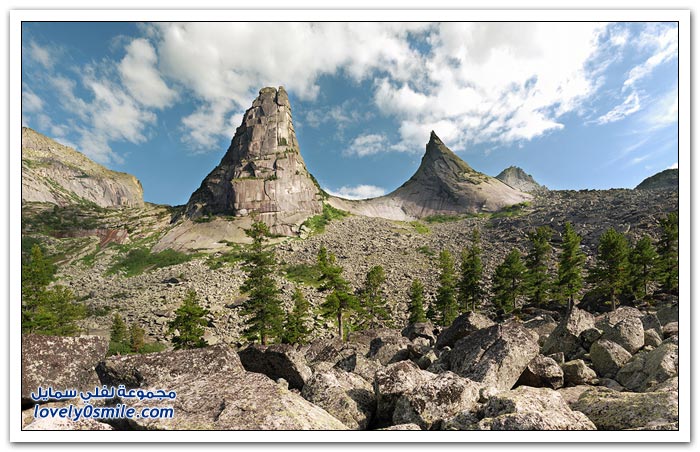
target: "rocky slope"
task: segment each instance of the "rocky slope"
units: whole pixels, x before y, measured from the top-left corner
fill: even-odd
[[[185,209],[185,215],[192,220],[211,215],[249,216],[255,214],[270,227],[275,234],[294,235],[303,221],[310,216],[322,212],[321,192],[308,172],[301,156],[292,121],[291,109],[286,91],[281,87],[277,89],[268,87],[261,90],[258,97],[244,115],[242,123],[237,129],[230,146],[220,163],[204,180],[199,188],[192,195]]]
[[[537,183],[532,176],[517,166],[510,166],[497,175],[496,178],[514,189],[527,193],[538,193],[545,190],[547,188]]]
[[[177,392],[174,399],[165,400],[125,397],[95,402],[106,407],[122,403],[137,409],[166,406],[174,409],[173,417],[94,420],[77,422],[48,423],[32,419],[33,402],[27,397],[23,417],[27,429],[158,430],[521,430],[679,430],[679,386],[678,309],[677,302],[645,312],[627,306],[597,317],[576,307],[557,322],[545,312],[500,323],[485,321],[477,314],[460,315],[447,330],[425,322],[409,325],[403,329],[375,329],[350,333],[347,342],[321,339],[306,345],[247,346],[236,348],[221,344],[205,348],[138,355],[105,357],[106,342],[96,337],[62,338],[27,336],[23,340],[30,345],[21,360],[27,376],[22,382],[22,395],[29,394],[38,382],[57,382],[69,388],[82,388],[99,379],[99,384],[156,393],[158,389]],[[63,360],[76,363],[81,372],[55,365],[55,343]],[[59,408],[72,401],[49,401],[51,408]]]
[[[677,168],[675,169],[668,169],[660,172],[647,178],[634,188],[640,190],[657,189],[678,189],[679,185],[679,173]]]
[[[421,164],[415,174],[403,185],[388,195],[367,200],[351,201],[338,198],[330,198],[329,203],[335,207],[360,215],[405,221],[435,215],[455,215],[498,211],[504,207],[530,200],[531,196],[508,186],[499,180],[474,170],[450,150],[432,131]]]
[[[22,202],[43,202],[62,206],[83,203],[93,203],[101,207],[143,206],[143,191],[140,183],[133,175],[112,171],[94,162],[78,152],[28,128],[22,127]]]

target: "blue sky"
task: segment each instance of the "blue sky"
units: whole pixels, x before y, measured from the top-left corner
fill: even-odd
[[[297,135],[308,168],[328,191],[348,197],[375,196],[390,192],[408,179],[419,165],[431,129],[435,131],[449,147],[474,168],[493,176],[509,165],[518,165],[551,189],[579,189],[632,188],[647,176],[677,165],[678,67],[678,31],[675,23],[189,23],[24,23],[22,29],[22,123],[82,152],[111,169],[132,173],[142,181],[146,201],[182,205],[221,159],[244,113],[262,87],[284,85],[290,96]]]

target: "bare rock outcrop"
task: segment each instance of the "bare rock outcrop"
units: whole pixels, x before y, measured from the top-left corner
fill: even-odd
[[[43,202],[62,206],[74,204],[93,203],[101,207],[143,206],[143,190],[140,183],[133,175],[109,170],[93,161],[74,149],[63,145],[27,127],[22,127],[22,202]]]
[[[640,351],[629,360],[617,373],[616,380],[629,390],[639,392],[643,392],[669,379],[678,375],[678,346],[677,339],[672,338],[667,340],[655,349],[648,351]]]
[[[176,398],[169,404],[174,410],[173,417],[130,419],[124,428],[158,430],[345,430],[346,426],[323,409],[312,404],[264,375],[245,371],[236,352],[226,345],[217,345],[200,349],[173,351],[149,354],[110,357],[98,366],[97,371],[102,383],[114,386],[123,384],[128,388],[139,388],[143,390],[163,389],[176,392]],[[128,399],[122,402],[139,410],[146,407],[163,407],[169,405],[158,399],[148,400]]]
[[[255,214],[268,225],[273,233],[287,235],[296,235],[301,224],[305,219],[322,211],[322,192],[307,170],[301,155],[292,120],[291,108],[287,94],[283,87],[277,89],[268,87],[260,90],[259,95],[244,115],[241,125],[237,128],[231,144],[220,163],[203,181],[201,185],[191,196],[185,208],[186,217],[193,219],[214,215],[245,216]]]
[[[593,315],[583,310],[574,307],[559,323],[549,336],[542,348],[541,354],[546,355],[562,352],[567,360],[573,359],[580,351],[581,347],[581,343],[579,337],[584,331],[594,327],[594,319]]]
[[[512,388],[532,359],[538,355],[539,349],[536,335],[516,323],[494,325],[476,332],[458,341],[449,355],[450,369],[457,374],[470,379],[487,387],[491,387],[501,390],[508,390]]]
[[[281,344],[276,344],[268,347],[254,344],[252,344],[247,347],[238,353],[243,366],[247,371],[259,373],[266,375],[275,381],[281,378],[287,381],[289,387],[301,390],[305,384],[312,376],[312,371],[307,365],[304,356],[291,345]]]
[[[551,389],[521,386],[513,390],[496,394],[490,397],[483,410],[484,417],[478,424],[476,429],[483,430],[596,430],[594,423],[579,411],[572,410],[559,393]]]
[[[453,321],[451,325],[442,331],[437,338],[436,348],[442,348],[446,346],[453,347],[457,341],[481,329],[488,328],[495,323],[481,313],[469,312],[459,316]]]
[[[362,378],[352,373],[344,371],[338,368],[333,368],[329,371],[316,373],[304,387],[301,394],[308,401],[324,409],[352,430],[365,430],[371,422],[376,406],[376,399],[372,385]]]
[[[50,386],[55,390],[62,391],[66,389],[81,391],[93,390],[100,383],[94,368],[104,359],[108,348],[108,339],[96,336],[66,337],[28,334],[22,336],[22,381],[22,404],[26,406],[36,403],[31,397],[32,392],[38,395],[37,391],[39,386],[45,389]]]
[[[558,389],[564,385],[564,373],[561,367],[551,358],[540,355],[537,355],[527,366],[518,380],[517,384],[535,387],[545,387],[553,389]]]
[[[497,175],[496,178],[514,189],[527,193],[538,193],[545,192],[547,188],[537,183],[532,176],[519,167],[515,166],[510,166]]]

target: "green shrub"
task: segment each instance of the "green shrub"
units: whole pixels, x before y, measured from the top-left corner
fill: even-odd
[[[347,212],[333,207],[328,204],[324,204],[322,213],[318,215],[309,218],[302,224],[307,227],[314,233],[321,233],[325,231],[325,227],[333,220],[342,219],[350,214]]]
[[[422,246],[417,248],[417,251],[429,257],[434,257],[436,253],[435,252],[435,251],[425,245]]]
[[[505,218],[518,216],[522,214],[526,208],[530,206],[530,202],[524,202],[516,204],[509,206],[507,206],[496,212],[491,215],[492,218]]]
[[[457,215],[434,214],[423,218],[423,221],[429,224],[438,223],[442,223],[453,222],[461,220],[464,217]]]
[[[130,251],[107,270],[106,275],[113,274],[123,271],[128,277],[137,275],[149,270],[175,265],[189,261],[196,256],[168,249],[162,251],[157,253],[152,253],[147,249],[139,248]]]

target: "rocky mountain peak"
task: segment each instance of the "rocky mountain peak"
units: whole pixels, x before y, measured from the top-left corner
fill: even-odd
[[[204,180],[198,190],[193,193],[185,209],[187,218],[196,218],[211,215],[225,215],[244,216],[254,214],[269,225],[273,232],[292,236],[300,224],[307,218],[322,211],[321,193],[307,169],[301,156],[293,124],[291,108],[288,96],[284,88],[265,87],[259,91],[258,96],[243,116],[241,125],[237,128],[229,148],[219,164]]]
[[[521,168],[516,166],[510,166],[497,175],[496,178],[508,185],[518,190],[529,193],[534,193],[541,192],[547,188],[537,183],[533,177]]]
[[[329,201],[333,206],[362,215],[399,220],[415,219],[437,214],[452,215],[481,212],[494,212],[506,206],[515,204],[531,199],[531,196],[511,187],[496,179],[473,169],[446,146],[433,130],[426,146],[426,151],[416,172],[411,178],[395,191],[383,197],[361,201],[351,202],[333,197]]]

